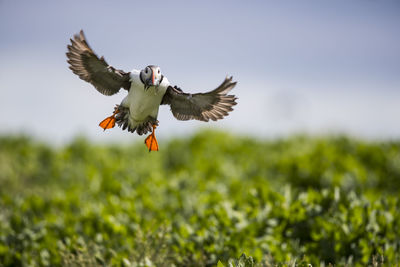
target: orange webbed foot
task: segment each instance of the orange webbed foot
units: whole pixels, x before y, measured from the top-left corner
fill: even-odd
[[[110,129],[114,127],[115,127],[115,123],[116,119],[115,116],[119,111],[120,110],[116,109],[113,114],[102,121],[99,124],[100,127],[103,128],[104,132],[106,129]]]
[[[158,151],[159,149],[157,140],[155,136],[155,133],[156,125],[153,125],[153,130],[151,134],[145,139],[145,143],[147,147],[149,150],[149,152],[154,151]]]

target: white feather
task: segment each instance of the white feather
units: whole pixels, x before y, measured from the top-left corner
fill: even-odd
[[[157,119],[160,104],[165,93],[169,85],[168,79],[164,77],[161,84],[158,86],[152,86],[145,91],[144,86],[140,79],[140,71],[136,70],[132,70],[131,75],[131,87],[127,96],[122,100],[121,105],[125,107],[129,108],[129,124],[131,128],[133,128],[142,123],[150,116]]]

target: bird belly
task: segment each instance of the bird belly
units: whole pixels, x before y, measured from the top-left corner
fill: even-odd
[[[163,88],[150,87],[149,89],[145,91],[143,86],[132,86],[127,97],[123,100],[122,105],[129,108],[129,123],[132,128],[146,121],[151,117],[157,119],[159,107],[166,90],[163,90]]]

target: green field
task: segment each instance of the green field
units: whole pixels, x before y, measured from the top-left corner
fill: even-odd
[[[127,145],[98,145],[81,138],[61,147],[56,147],[25,137],[0,136],[0,266],[109,266],[224,266],[241,264],[267,266],[307,266],[308,262],[315,266],[334,264],[338,266],[394,266],[400,262],[400,141],[363,141],[342,136],[324,137],[295,136],[283,139],[268,140],[230,135],[226,133],[203,131],[185,139],[160,140],[160,153],[148,153],[142,141]]]

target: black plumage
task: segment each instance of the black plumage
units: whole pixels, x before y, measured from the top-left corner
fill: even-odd
[[[192,94],[184,93],[181,89],[176,86],[175,87],[169,86],[164,96],[161,104],[168,104],[171,106],[171,110],[175,118],[179,120],[187,120],[194,119],[202,121],[207,121],[211,120],[215,121],[227,116],[229,112],[233,110],[232,106],[236,105],[236,97],[233,95],[226,95],[236,84],[236,82],[232,82],[232,77],[225,79],[221,85],[215,89],[209,92]]]
[[[121,70],[116,69],[107,63],[103,57],[100,58],[95,54],[86,41],[83,31],[81,29],[80,33],[75,35],[74,39],[70,39],[71,45],[67,45],[68,51],[66,54],[68,59],[67,61],[70,65],[69,68],[82,79],[90,83],[101,93],[105,95],[112,95],[118,92],[122,88],[129,90],[131,86],[129,72],[127,73]]]

